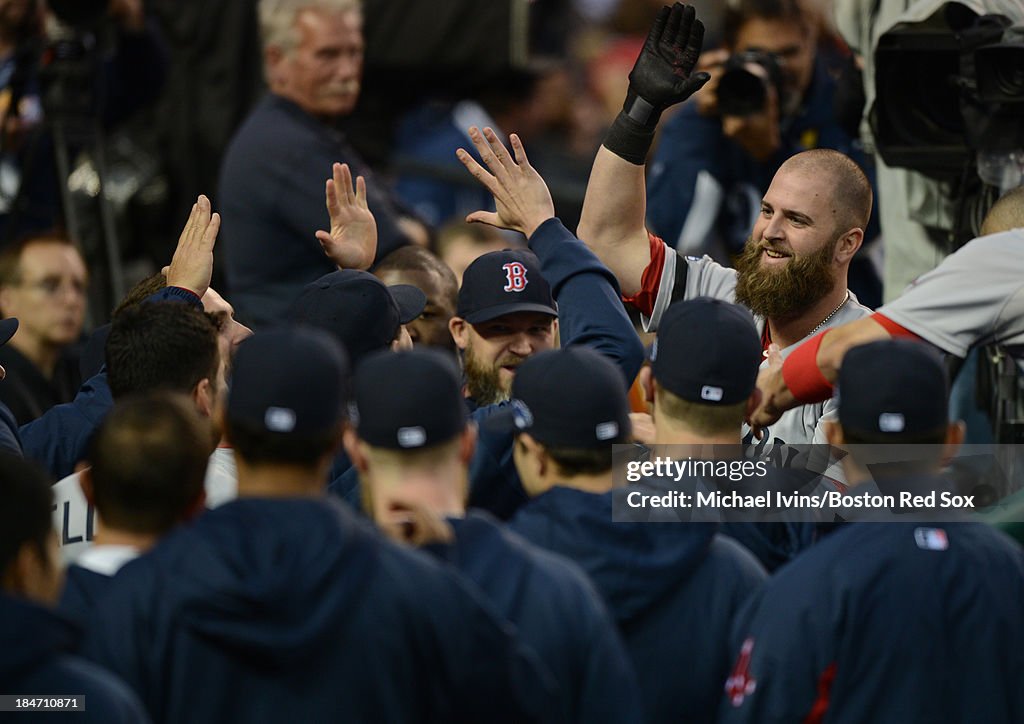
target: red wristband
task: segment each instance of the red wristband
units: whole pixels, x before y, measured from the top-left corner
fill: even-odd
[[[816,361],[818,350],[828,329],[800,345],[784,361],[782,369],[783,379],[796,400],[804,404],[824,401],[832,396],[833,386],[822,373]]]

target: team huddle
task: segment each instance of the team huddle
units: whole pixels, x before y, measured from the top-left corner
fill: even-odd
[[[1024,186],[1003,196],[989,211],[980,234],[875,312],[849,290],[848,273],[865,239],[874,202],[871,181],[855,159],[824,147],[791,155],[775,172],[733,266],[686,253],[648,229],[646,161],[663,113],[693,97],[712,77],[699,66],[705,31],[692,6],[662,7],[632,68],[625,103],[597,152],[576,233],[565,226],[520,137],[473,126],[456,157],[495,202],[468,220],[522,234],[528,247],[485,252],[456,276],[421,249],[402,247],[377,269],[378,228],[363,176],[336,162],[324,187],[329,230],[316,232],[318,259],[330,272],[301,282],[284,305],[285,273],[245,295],[245,305],[274,296],[256,333],[235,320],[232,304],[210,287],[221,218],[205,195],[196,200],[169,266],[131,290],[102,331],[104,358],[73,399],[18,427],[0,405],[0,558],[0,695],[85,695],[83,718],[103,722],[345,721],[370,722],[1024,722],[1024,549],[1004,533],[969,516],[909,517],[879,524],[847,519],[692,522],[652,514],[622,519],[617,502],[631,486],[664,477],[705,490],[717,464],[737,491],[755,477],[782,485],[808,470],[783,470],[763,462],[788,446],[828,445],[838,452],[827,472],[799,478],[800,489],[851,496],[889,486],[952,497],[958,490],[943,470],[964,439],[964,427],[951,416],[947,359],[993,343],[1017,355],[1024,349]],[[926,451],[901,465],[879,466],[858,450],[897,443]],[[705,451],[705,465],[657,467],[648,446]],[[447,330],[427,327],[436,288],[452,290]],[[353,11],[309,0],[310,13],[347,18]],[[626,479],[614,473],[626,448],[633,452]],[[0,346],[16,333],[18,321],[3,319]],[[381,243],[401,226],[391,218],[379,228]]]

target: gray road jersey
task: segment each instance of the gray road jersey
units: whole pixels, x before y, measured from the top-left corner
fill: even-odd
[[[946,352],[964,358],[971,347],[995,343],[1003,345],[1019,360],[1024,359],[1024,229],[1016,229],[974,239],[942,262],[936,269],[921,276],[904,291],[901,296],[877,310],[883,315]]]
[[[652,316],[643,320],[646,331],[655,331],[662,314],[672,301],[706,296],[735,303],[736,270],[722,266],[709,257],[679,257],[676,252],[666,245],[664,266]],[[827,444],[821,420],[836,418],[836,403],[831,399],[821,403],[808,404],[786,411],[775,424],[770,427],[761,443],[753,441],[749,428],[744,424],[743,437],[745,443],[758,445],[763,454],[770,455],[773,451],[767,446],[822,444]],[[871,314],[871,310],[859,303],[851,292],[849,299],[821,329],[830,328]],[[677,279],[677,258],[684,259],[686,266],[685,292],[680,296],[673,293]],[[755,314],[754,318],[759,332],[763,333],[766,321]],[[798,343],[781,350],[784,358],[797,347]],[[776,454],[786,454],[780,450]]]

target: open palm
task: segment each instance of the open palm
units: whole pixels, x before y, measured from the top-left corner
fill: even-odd
[[[330,231],[317,230],[316,235],[325,253],[340,269],[367,269],[372,265],[377,249],[377,229],[374,217],[368,206],[365,180],[360,176],[353,182],[351,172],[347,164],[335,163],[333,167],[333,178],[326,181],[326,202],[331,224]]]

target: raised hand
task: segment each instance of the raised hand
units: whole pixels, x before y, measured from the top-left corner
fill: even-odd
[[[366,270],[373,264],[377,248],[377,229],[374,217],[368,207],[365,180],[361,175],[356,178],[354,188],[351,172],[347,164],[333,163],[333,178],[326,181],[326,203],[331,225],[330,231],[317,230],[316,235],[324,252],[339,268]]]
[[[378,521],[379,527],[386,536],[394,541],[419,547],[427,545],[452,543],[455,535],[450,525],[443,516],[416,502],[394,500],[390,503],[387,518]]]
[[[694,8],[677,2],[670,8],[666,6],[661,9],[649,32],[643,47],[629,76],[630,97],[626,101],[627,111],[632,117],[635,113],[630,110],[635,104],[635,96],[646,102],[655,113],[687,99],[702,87],[711,77],[707,72],[694,72],[703,45],[704,27],[700,20],[696,19]],[[647,120],[639,117],[634,119],[643,122]]]
[[[510,140],[515,156],[514,160],[491,128],[485,127],[482,134],[478,128],[474,126],[469,129],[470,137],[487,167],[483,168],[468,152],[461,148],[457,150],[456,155],[469,171],[494,196],[496,212],[476,211],[466,216],[466,221],[484,223],[501,228],[519,231],[529,238],[544,221],[554,217],[554,208],[550,193],[543,179],[530,164],[520,138],[515,134],[511,134]]]
[[[166,271],[167,285],[188,289],[201,298],[209,288],[213,267],[213,250],[221,222],[220,214],[212,213],[209,199],[204,195],[200,195],[193,206],[188,220],[181,234],[170,264]]]

